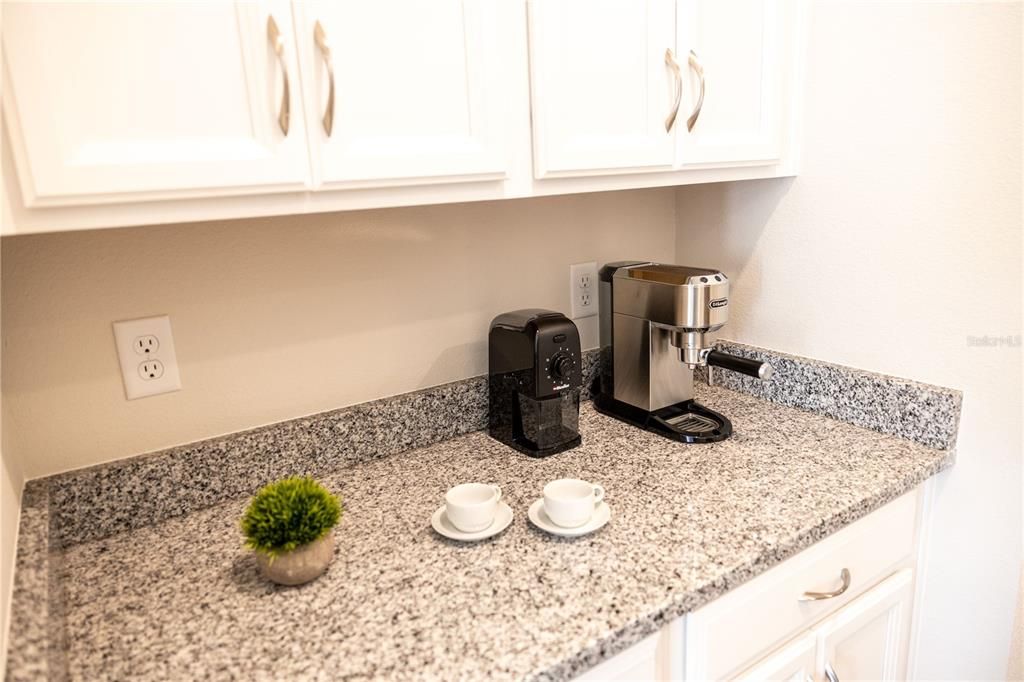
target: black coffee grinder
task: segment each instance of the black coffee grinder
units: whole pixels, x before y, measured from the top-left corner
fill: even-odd
[[[582,381],[580,342],[578,330],[573,322],[560,313],[541,309],[525,309],[505,313],[495,318],[489,327],[489,436],[529,456],[544,457],[575,447],[581,443],[579,431],[579,406]]]

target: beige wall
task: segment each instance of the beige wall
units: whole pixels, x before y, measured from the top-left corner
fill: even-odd
[[[677,189],[677,256],[680,262],[718,266],[733,275],[732,312],[725,336],[746,342],[963,389],[965,396],[957,466],[937,480],[931,551],[924,567],[925,595],[921,609],[917,675],[923,679],[1001,679],[1006,675],[1021,556],[1021,348],[1005,346],[973,347],[967,337],[1021,335],[1021,5],[1005,3],[816,3],[813,12],[805,110],[804,165],[798,178]]]
[[[22,484],[21,473],[15,466],[12,458],[5,453],[0,459],[0,680],[3,676],[6,661],[7,635],[9,627],[10,597],[13,581],[13,573]]]
[[[9,627],[10,598],[13,582],[16,540],[17,536],[23,480],[20,468],[11,454],[12,450],[3,445],[3,441],[7,434],[0,424],[0,679],[4,679],[7,647],[7,635]],[[6,407],[0,398],[0,412]]]
[[[0,397],[0,679],[5,679],[7,644],[7,636],[9,624],[10,599],[13,582],[15,552],[23,479],[20,465],[16,462],[11,450],[4,442],[8,433],[1,424],[6,420],[2,413],[6,406]],[[8,208],[3,187],[4,183],[0,183],[0,219],[9,219]],[[2,93],[3,85],[2,77],[0,77],[0,93]],[[0,18],[2,18],[2,3],[0,3]],[[2,332],[2,322],[0,322],[0,332]]]
[[[1010,660],[1006,680],[1024,680],[1024,565],[1022,565],[1019,586],[1020,596],[1012,634]]]
[[[505,310],[536,306],[568,310],[568,264],[631,257],[671,260],[675,241],[673,189],[661,189],[525,200],[7,238],[3,242],[3,394],[8,442],[30,478],[468,377],[486,371],[486,332],[492,316]],[[170,314],[184,390],[129,402],[125,401],[110,324],[116,320],[165,313]],[[585,346],[596,346],[596,317],[581,322]]]

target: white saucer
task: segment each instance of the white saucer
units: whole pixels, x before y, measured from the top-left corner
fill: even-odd
[[[543,506],[543,498],[539,498],[531,505],[528,512],[528,516],[531,522],[540,529],[559,536],[572,537],[582,536],[597,530],[607,524],[611,517],[611,510],[605,502],[601,502],[596,508],[594,513],[590,520],[582,526],[570,528],[559,526],[552,522],[546,513]]]
[[[447,507],[443,505],[432,514],[431,523],[434,530],[447,538],[460,541],[476,541],[491,537],[505,530],[510,524],[513,518],[513,510],[504,502],[499,502],[495,517],[491,525],[482,530],[473,532],[465,532],[458,529],[449,521],[445,512]]]

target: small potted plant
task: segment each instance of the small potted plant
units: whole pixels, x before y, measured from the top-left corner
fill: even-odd
[[[332,530],[341,517],[341,506],[338,499],[310,477],[291,477],[270,484],[261,489],[251,502],[242,520],[242,527],[247,546],[255,550],[258,565],[264,577],[282,585],[298,585],[314,579],[323,574],[333,557],[334,541]]]

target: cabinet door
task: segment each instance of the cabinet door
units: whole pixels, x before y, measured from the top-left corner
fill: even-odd
[[[226,2],[179,3],[169,0],[143,3],[10,3],[4,7],[3,46],[7,85],[3,109],[26,206],[71,205],[304,188],[309,179],[308,156],[288,2],[274,1],[254,3]],[[272,16],[283,38],[282,56],[279,61],[268,38],[268,18]],[[291,107],[286,134],[280,122],[283,106]],[[282,101],[286,75],[290,89],[288,102]]]
[[[819,643],[818,654],[818,674],[820,680],[900,680],[905,678],[909,641],[909,630],[913,591],[911,569],[904,569],[852,602],[816,628]]]
[[[767,652],[777,650],[780,645],[812,627],[865,593],[913,558],[918,496],[912,491],[890,503],[687,616],[687,679],[730,679],[735,671],[744,669]],[[819,592],[833,590],[840,586],[843,567],[849,571],[851,579],[847,590],[835,598],[816,601],[803,601],[799,598],[807,591]]]
[[[491,0],[434,0],[425,3],[406,0],[335,0],[295,3],[312,151],[320,181],[327,186],[382,186],[425,182],[499,179],[505,176],[506,162],[501,124],[502,63],[498,27],[499,7]],[[333,79],[333,113],[329,110]]]
[[[681,64],[685,69],[683,105],[680,114],[680,155],[683,166],[720,163],[770,163],[781,159],[785,95],[792,40],[787,37],[795,15],[795,0],[680,0],[678,11]],[[690,115],[696,116],[691,130],[687,130]]]
[[[793,682],[813,682],[816,663],[816,655],[817,637],[812,633],[808,633],[793,642],[770,654],[753,666],[735,678],[740,682],[759,682],[767,680]]]
[[[672,107],[675,79],[666,61],[666,49],[675,50],[675,6],[672,0],[529,0],[529,31],[535,174],[537,178],[671,169],[675,159],[675,129],[666,131],[666,119]]]
[[[576,682],[676,682],[683,679],[682,661],[683,633],[683,619],[677,619],[646,638],[606,660],[575,678]]]

